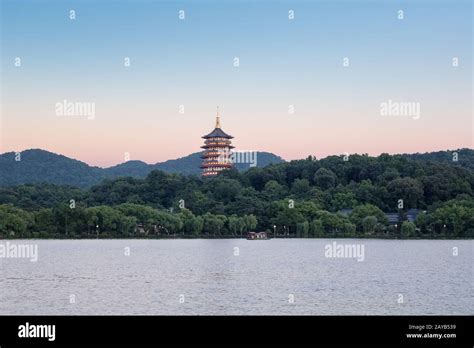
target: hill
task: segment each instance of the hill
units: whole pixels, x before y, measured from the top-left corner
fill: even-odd
[[[27,184],[0,188],[0,238],[98,238],[112,238],[175,237],[196,238],[243,237],[246,231],[264,231],[286,237],[415,238],[474,238],[474,170],[469,168],[472,150],[464,149],[456,151],[460,156],[458,161],[447,161],[452,152],[434,154],[394,155],[382,154],[376,158],[367,155],[331,156],[319,160],[313,157],[241,171],[233,169],[214,177],[203,178],[195,175],[183,175],[154,169],[144,178],[121,177],[104,180],[88,189],[50,184]],[[151,167],[138,160],[112,168],[108,175],[119,175],[125,173],[138,173]],[[61,168],[65,158],[41,154],[53,162],[53,168]],[[70,168],[88,169],[80,161],[66,161]],[[169,162],[167,170],[172,170],[176,162]],[[199,160],[198,155],[192,155],[188,161]],[[45,165],[42,170],[51,170]],[[38,176],[45,174],[38,170]]]
[[[440,151],[425,153],[404,154],[403,156],[416,160],[429,161],[457,165],[473,170],[474,170],[474,150],[466,148],[456,150],[448,151]]]
[[[87,188],[100,182],[104,179],[128,176],[136,178],[144,178],[153,170],[158,169],[170,173],[179,173],[185,175],[199,175],[200,171],[199,166],[201,162],[200,153],[194,153],[185,157],[154,164],[150,164],[140,161],[130,161],[108,168],[102,168],[91,166],[83,162],[58,154],[39,149],[32,149],[21,152],[20,160],[15,160],[15,152],[9,152],[0,155],[0,186],[9,186],[30,183],[47,183]],[[265,152],[257,152],[257,167],[262,167],[272,163],[282,163],[283,159],[271,153]],[[236,169],[245,170],[249,168],[249,164],[237,164]]]

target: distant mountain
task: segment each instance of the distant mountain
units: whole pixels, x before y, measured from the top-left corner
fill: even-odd
[[[143,177],[147,175],[151,170],[152,165],[150,165],[144,162],[136,160],[131,160],[133,161],[129,161],[107,168],[103,169],[104,175],[107,177],[117,177],[124,176],[139,177]]]
[[[198,152],[178,159],[170,160],[160,163],[155,164],[153,169],[158,169],[166,172],[175,173],[181,173],[186,175],[199,174],[201,173],[200,165],[202,161],[201,157],[201,153]],[[284,162],[284,160],[280,157],[268,152],[256,152],[256,167],[264,167],[270,164],[274,164]],[[250,163],[235,163],[235,166],[238,170],[243,171],[250,168]]]
[[[185,157],[180,158],[166,161],[161,163],[154,164],[154,169],[158,169],[162,170],[166,172],[175,173],[180,173],[188,175],[194,175],[192,174],[198,175],[201,171],[200,166],[202,161],[200,152],[191,154]]]
[[[8,186],[29,183],[37,183],[41,182],[82,187],[88,187],[98,183],[104,179],[125,176],[140,178],[147,176],[150,171],[157,169],[171,173],[180,173],[186,175],[197,175],[201,172],[199,166],[201,162],[200,153],[194,153],[185,157],[154,164],[148,164],[141,161],[130,161],[108,168],[102,168],[90,166],[86,163],[40,149],[32,149],[21,152],[20,160],[15,160],[15,152],[0,154],[0,186]],[[280,157],[268,152],[257,152],[257,167],[263,167],[269,164],[284,162]],[[236,169],[245,170],[249,168],[249,164],[236,164]]]
[[[21,157],[17,161],[14,152],[5,153],[0,155],[0,186],[7,186],[28,183],[46,182],[50,183],[83,187],[90,186],[103,180],[106,176],[102,168],[93,167],[83,162],[50,152],[38,149],[32,149],[21,152]]]

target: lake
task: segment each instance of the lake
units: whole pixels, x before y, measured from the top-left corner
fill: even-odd
[[[121,315],[258,315],[384,315],[435,315],[474,314],[473,295],[473,240],[406,240],[326,239],[278,239],[259,241],[241,239],[195,240],[1,240],[0,244],[10,243],[10,248],[18,248],[20,244],[37,245],[37,261],[32,263],[31,258],[0,257],[0,314],[25,315],[91,315],[98,314]]]

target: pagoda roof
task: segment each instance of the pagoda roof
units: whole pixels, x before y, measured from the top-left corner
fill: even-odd
[[[225,133],[221,128],[217,128],[217,126],[212,132],[202,137],[202,138],[206,139],[216,137],[232,139],[234,137]]]

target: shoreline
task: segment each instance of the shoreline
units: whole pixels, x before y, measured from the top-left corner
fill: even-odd
[[[56,241],[75,240],[237,240],[235,239],[244,240],[249,240],[244,237],[231,237],[227,236],[218,238],[214,237],[206,238],[198,237],[200,238],[188,238],[184,237],[168,238],[7,238],[0,238],[0,243],[5,241],[26,240],[52,240]],[[355,240],[353,239],[362,240],[382,240],[405,241],[415,241],[417,240],[422,241],[441,240],[439,241],[451,240],[455,241],[459,240],[474,241],[473,238],[420,238],[389,238],[367,237],[329,237],[313,238],[291,237],[289,238],[270,238],[260,241],[276,240],[334,240]]]

